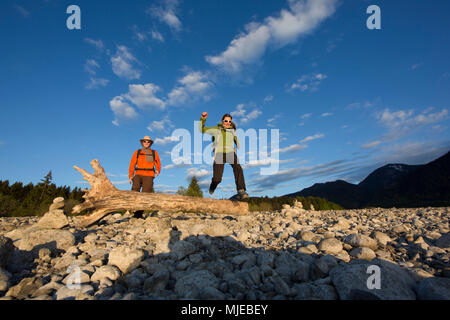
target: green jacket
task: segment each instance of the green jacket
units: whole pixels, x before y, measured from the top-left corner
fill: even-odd
[[[211,134],[214,138],[214,143],[213,147],[215,153],[219,152],[224,153],[235,152],[234,144],[236,144],[238,150],[240,146],[239,141],[236,135],[236,129],[234,128],[225,129],[222,123],[218,123],[218,125],[214,127],[205,127],[205,123],[206,119],[200,118],[199,129],[201,133],[206,133]]]

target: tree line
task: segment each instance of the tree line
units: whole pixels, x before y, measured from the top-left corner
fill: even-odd
[[[69,212],[73,206],[82,202],[84,193],[81,189],[77,187],[72,190],[67,186],[57,187],[52,181],[52,175],[51,170],[39,183],[35,185],[31,183],[25,185],[21,182],[16,182],[11,185],[8,179],[4,181],[0,180],[0,216],[6,217],[11,216],[40,216],[47,212],[50,205],[55,197],[63,197],[65,200],[65,209]]]
[[[271,198],[267,197],[252,197],[246,200],[249,204],[249,211],[276,211],[281,210],[283,205],[286,204],[293,205],[295,200],[302,202],[304,209],[311,209],[311,204],[315,210],[342,210],[343,207],[324,198],[308,196],[309,197],[299,196],[294,198],[290,197],[273,197]],[[199,197],[203,197],[203,193],[199,185],[196,177],[193,176],[187,189],[180,185],[177,194],[181,195]]]

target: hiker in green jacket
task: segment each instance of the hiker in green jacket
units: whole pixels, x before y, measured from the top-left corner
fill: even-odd
[[[239,148],[239,141],[236,135],[236,127],[230,114],[223,115],[221,123],[214,127],[205,127],[205,123],[208,116],[208,112],[203,112],[200,120],[199,129],[201,133],[207,133],[213,135],[213,147],[214,153],[213,172],[213,176],[208,193],[213,194],[218,184],[221,182],[225,163],[228,163],[232,166],[239,199],[243,199],[250,198],[246,192],[245,181],[242,168],[238,161],[234,144]]]

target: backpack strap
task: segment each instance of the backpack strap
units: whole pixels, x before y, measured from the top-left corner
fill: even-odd
[[[137,151],[137,155],[135,167],[135,171],[139,170],[148,171],[155,171],[155,168],[154,167],[150,169],[144,168],[139,168],[137,167],[138,159],[141,153],[141,149],[138,149]],[[154,160],[154,164],[155,162],[155,150],[151,150],[152,152],[153,158]]]

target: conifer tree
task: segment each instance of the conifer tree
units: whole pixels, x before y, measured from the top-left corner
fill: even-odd
[[[198,197],[203,198],[203,193],[199,185],[196,177],[194,177],[196,176],[192,177],[191,181],[186,191],[186,195],[189,196]]]

